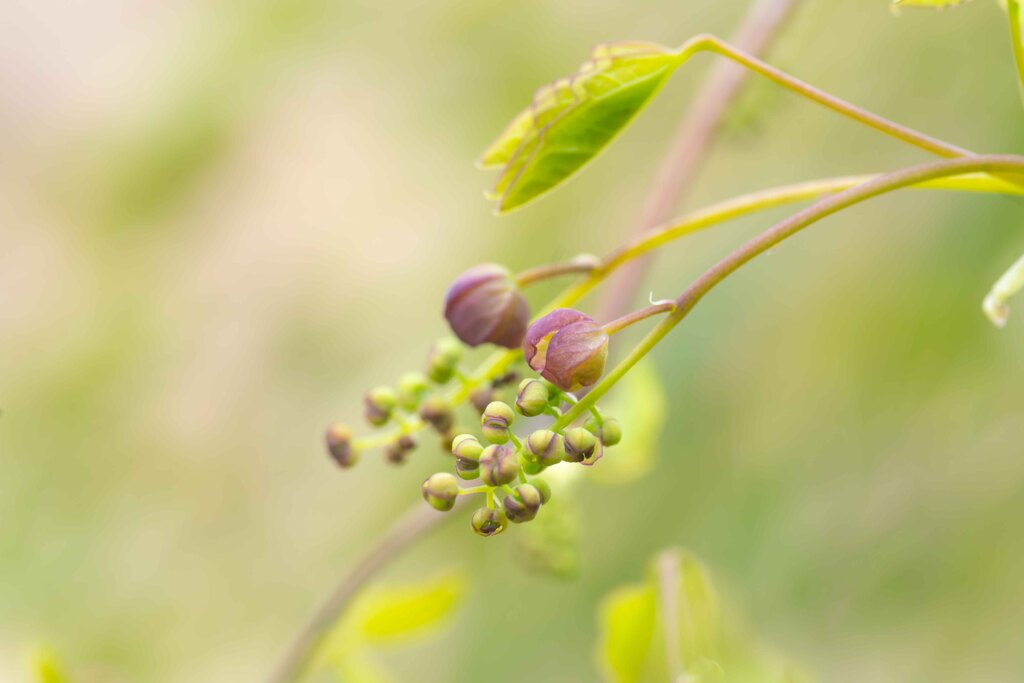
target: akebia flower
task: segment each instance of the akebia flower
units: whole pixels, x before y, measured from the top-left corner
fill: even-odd
[[[445,303],[445,316],[454,333],[463,343],[474,347],[487,342],[512,349],[518,347],[522,342],[529,321],[529,310],[525,299],[519,291],[508,270],[498,264],[482,264],[470,269],[458,277],[448,290]]]
[[[571,309],[556,309],[531,325],[527,331],[523,344],[524,356],[530,367],[564,391],[574,391],[597,382],[603,373],[607,355],[609,336],[593,319],[578,311]]]

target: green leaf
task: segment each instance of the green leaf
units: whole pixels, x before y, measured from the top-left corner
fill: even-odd
[[[607,404],[605,411],[607,415],[616,417],[625,427],[621,442],[608,451],[598,467],[593,468],[589,471],[593,478],[603,483],[623,484],[633,482],[647,474],[654,465],[657,447],[667,412],[667,401],[665,391],[654,365],[646,360],[636,365],[621,381],[612,401]]]
[[[635,683],[642,680],[646,662],[654,641],[656,628],[656,592],[650,585],[634,585],[620,588],[614,591],[603,600],[599,610],[599,626],[600,632],[597,654],[598,661],[608,680],[618,683]]]
[[[679,64],[679,54],[654,43],[633,42],[607,44],[598,47],[576,73],[539,90],[528,108],[519,114],[482,156],[478,165],[484,168],[503,166],[490,197],[498,200],[497,213],[505,213],[524,205],[553,189],[573,175],[598,154],[629,122],[658,91]]]
[[[382,587],[370,592],[361,603],[357,612],[360,636],[367,642],[375,644],[387,643],[438,627],[451,615],[463,596],[465,583],[459,574],[449,574],[431,580],[400,586]]]
[[[579,575],[581,564],[577,509],[567,497],[571,495],[568,490],[559,490],[558,494],[545,504],[542,513],[532,522],[522,525],[514,536],[515,544],[514,557],[528,569],[535,572],[562,578],[571,578]]]
[[[716,660],[718,656],[718,643],[720,635],[720,612],[718,600],[706,571],[700,563],[689,553],[678,552],[680,571],[677,607],[679,623],[680,646],[685,660],[695,661],[701,659]]]

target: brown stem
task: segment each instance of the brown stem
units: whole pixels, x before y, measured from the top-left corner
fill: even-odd
[[[722,118],[734,101],[751,73],[738,64],[722,60],[715,65],[711,74],[694,99],[694,104],[674,135],[667,154],[653,181],[652,188],[633,234],[640,234],[669,220],[674,208],[690,189],[716,137]],[[795,0],[755,0],[730,42],[750,54],[758,55],[765,51],[797,4]],[[650,266],[652,256],[647,256],[622,268],[605,290],[605,294],[599,304],[598,319],[610,319],[623,314],[635,298],[644,274]]]
[[[581,255],[566,262],[543,265],[526,270],[516,275],[514,279],[517,285],[523,286],[546,279],[568,274],[589,274],[602,265],[600,259],[595,256]]]
[[[633,324],[655,315],[672,311],[676,305],[672,302],[668,301],[666,302],[660,302],[627,314],[602,326],[606,334],[612,335]]]

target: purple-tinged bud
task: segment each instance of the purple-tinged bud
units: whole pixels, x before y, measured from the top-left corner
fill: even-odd
[[[517,348],[522,342],[529,320],[529,308],[507,269],[499,265],[487,263],[479,265],[461,274],[448,290],[445,303],[445,316],[456,336],[467,345],[474,347],[484,343],[491,343],[511,349]]]
[[[529,522],[535,518],[542,503],[542,497],[540,491],[531,484],[524,484],[515,488],[512,495],[507,495],[503,500],[503,507],[509,521],[515,523]]]
[[[539,430],[532,433],[527,439],[526,452],[531,459],[544,467],[556,464],[566,459],[566,448],[563,436],[550,430]]]
[[[545,504],[551,499],[551,490],[550,486],[546,480],[539,478],[534,478],[529,482],[539,491],[541,498],[541,504]]]
[[[389,462],[396,465],[401,465],[406,462],[411,451],[414,450],[417,444],[411,435],[402,435],[387,445],[384,450],[385,459]]]
[[[487,537],[496,535],[504,531],[507,526],[507,519],[502,511],[496,509],[480,508],[474,512],[471,521],[471,528],[479,535]]]
[[[397,385],[397,400],[399,405],[405,410],[409,412],[413,412],[419,407],[420,403],[425,395],[429,390],[429,385],[425,376],[421,373],[414,372],[402,375],[399,379]]]
[[[598,445],[598,441],[596,436],[585,428],[578,427],[570,429],[565,432],[565,443],[566,453],[565,460],[569,462],[583,462],[592,457],[597,449]]]
[[[456,475],[461,479],[466,481],[478,479],[480,476],[480,462],[461,458],[456,458],[455,463],[455,469]]]
[[[439,511],[450,511],[454,506],[460,491],[457,478],[449,473],[441,473],[432,474],[422,485],[422,494],[427,503]]]
[[[492,445],[485,448],[480,457],[480,477],[484,483],[492,487],[508,484],[515,480],[519,472],[519,458],[515,449],[510,443],[500,445]]]
[[[550,396],[547,384],[541,380],[529,378],[520,383],[515,404],[518,411],[525,416],[532,417],[542,414],[548,407]]]
[[[482,414],[488,405],[497,399],[498,393],[492,387],[478,387],[471,392],[469,396],[469,402],[473,405],[477,412]]]
[[[453,339],[447,338],[437,341],[428,354],[427,361],[427,373],[430,379],[438,384],[446,384],[454,375],[462,356],[462,346]]]
[[[622,432],[620,424],[618,420],[614,418],[605,418],[602,423],[598,423],[596,418],[592,417],[585,422],[585,428],[596,436],[604,446],[609,447],[616,445],[621,441],[622,436]]]
[[[524,355],[530,367],[564,391],[574,391],[597,382],[603,373],[607,356],[609,339],[608,334],[591,317],[572,309],[557,309],[530,325],[523,343]]]
[[[519,379],[518,372],[511,371],[491,381],[493,387],[497,388],[514,383]]]
[[[342,468],[350,468],[358,462],[359,453],[352,443],[352,434],[349,428],[343,425],[335,424],[326,429],[325,440],[328,450],[333,460]]]
[[[480,443],[476,437],[470,434],[460,434],[453,439],[451,446],[451,452],[457,458],[468,460],[478,463],[483,452],[484,448]]]
[[[439,395],[435,395],[424,401],[420,409],[419,414],[420,418],[432,426],[438,432],[443,434],[449,431],[454,424],[455,415],[451,408],[443,397]]]
[[[365,416],[368,422],[376,426],[382,426],[388,422],[397,404],[397,400],[394,391],[388,387],[376,387],[368,392],[364,397],[365,412]]]
[[[495,400],[487,406],[481,417],[481,430],[485,438],[490,442],[496,444],[503,444],[510,440],[509,429],[515,418],[514,410],[506,404]]]

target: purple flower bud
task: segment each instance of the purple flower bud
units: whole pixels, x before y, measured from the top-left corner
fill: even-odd
[[[359,457],[359,453],[353,445],[351,431],[344,425],[335,424],[330,426],[325,433],[325,441],[329,452],[334,461],[342,468],[349,468],[355,465]]]
[[[530,367],[564,391],[575,391],[583,387],[595,384],[603,373],[607,355],[609,339],[608,334],[591,317],[572,309],[556,309],[530,326],[523,343],[525,357]]]
[[[471,268],[458,277],[447,292],[445,304],[445,316],[457,337],[466,344],[474,347],[484,343],[491,343],[511,349],[516,348],[522,343],[529,319],[528,305],[516,286],[508,270],[501,266],[487,263]]]

